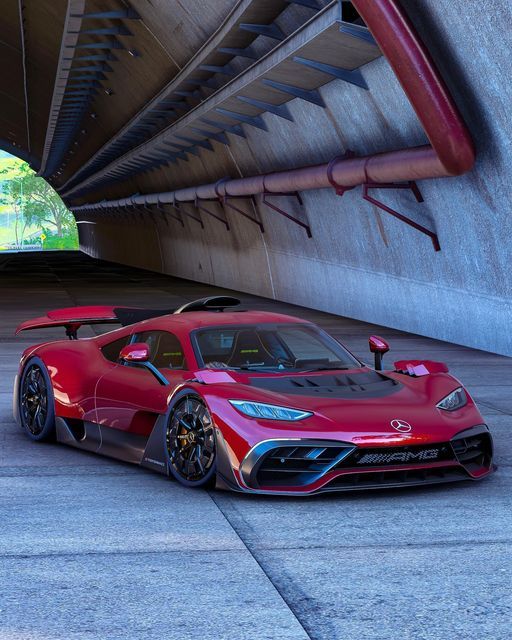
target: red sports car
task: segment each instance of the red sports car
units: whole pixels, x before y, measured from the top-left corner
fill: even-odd
[[[389,349],[384,339],[371,336],[370,349],[375,353],[375,368],[363,364],[342,345],[312,323],[287,315],[235,309],[240,301],[226,296],[198,300],[177,310],[149,310],[101,306],[61,309],[22,324],[16,331],[63,325],[70,340],[50,341],[24,350],[15,384],[14,414],[31,440],[54,440],[140,465],[171,476],[187,487],[211,485],[243,492],[304,495],[318,492],[417,485],[483,478],[494,471],[491,435],[470,395],[444,364],[430,361],[401,361],[391,370],[382,370],[382,355]],[[123,327],[93,338],[77,339],[79,325],[118,322]]]

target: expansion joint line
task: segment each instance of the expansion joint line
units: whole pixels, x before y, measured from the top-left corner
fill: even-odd
[[[207,491],[208,494],[212,501],[230,526],[263,573],[272,585],[286,606],[303,630],[306,636],[310,640],[314,640],[312,636],[301,620],[293,604],[290,603],[284,595],[281,589],[276,585],[255,553],[242,537],[236,527],[231,521],[225,511],[221,506],[211,491]]]

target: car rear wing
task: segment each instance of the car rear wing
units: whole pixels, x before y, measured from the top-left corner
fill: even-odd
[[[23,322],[16,328],[15,335],[17,335],[22,331],[63,326],[66,330],[66,334],[71,340],[78,339],[77,334],[79,328],[83,325],[106,324],[118,324],[126,326],[145,320],[170,314],[177,314],[195,311],[204,311],[221,312],[226,308],[234,307],[241,303],[238,299],[227,296],[214,296],[190,302],[177,309],[171,309],[161,310],[114,306],[91,306],[71,307],[49,311],[46,315]]]
[[[66,308],[50,311],[44,316],[38,317],[21,323],[16,329],[15,334],[17,335],[22,331],[38,329],[64,326],[67,335],[70,339],[77,339],[77,331],[82,325],[105,324],[122,324],[116,313],[117,310],[122,308],[107,306],[84,306]]]

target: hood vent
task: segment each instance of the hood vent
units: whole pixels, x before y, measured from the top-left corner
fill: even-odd
[[[250,378],[250,385],[279,393],[317,397],[329,397],[351,399],[364,399],[382,397],[389,395],[398,391],[403,386],[400,382],[374,371],[367,371],[359,373],[304,376],[254,377]]]

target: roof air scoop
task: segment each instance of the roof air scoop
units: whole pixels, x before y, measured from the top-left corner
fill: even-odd
[[[174,311],[174,314],[196,311],[207,311],[222,312],[224,309],[240,305],[240,300],[236,298],[228,296],[213,296],[196,300],[185,304]]]

